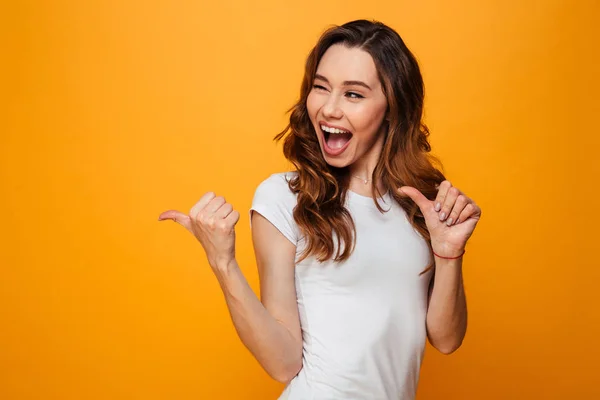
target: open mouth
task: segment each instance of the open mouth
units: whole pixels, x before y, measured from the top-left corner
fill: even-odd
[[[337,128],[330,127],[320,124],[320,128],[323,135],[325,147],[327,152],[334,155],[341,153],[345,149],[347,145],[350,141],[352,137],[352,133],[349,131]]]

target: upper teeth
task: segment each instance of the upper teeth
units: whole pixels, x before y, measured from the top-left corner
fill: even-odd
[[[337,133],[335,134],[347,133],[348,131],[343,130],[335,128],[333,128],[323,125],[321,125],[321,129],[329,133]]]

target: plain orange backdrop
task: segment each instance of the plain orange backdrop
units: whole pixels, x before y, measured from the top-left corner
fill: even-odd
[[[598,1],[338,1],[255,2],[81,1],[6,1],[0,14],[2,106],[0,112],[0,399],[275,399],[284,386],[270,379],[237,338],[219,287],[196,240],[178,224],[156,221],[159,213],[172,207],[186,212],[209,189],[223,195],[243,214],[237,228],[238,260],[253,288],[259,292],[247,214],[257,184],[271,174],[291,168],[271,139],[286,125],[286,111],[298,97],[305,58],[324,28],[358,18],[379,19],[398,31],[420,61],[426,85],[426,115],[434,154],[442,158],[448,178],[482,207],[483,217],[468,244],[463,266],[469,311],[469,331],[461,349],[448,357],[427,346],[417,399],[600,399],[598,339],[600,335],[598,232],[598,152],[600,7]]]

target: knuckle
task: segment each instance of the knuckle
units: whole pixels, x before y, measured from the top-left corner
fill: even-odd
[[[199,212],[197,218],[198,223],[199,223],[204,226],[209,226],[210,222],[210,216],[205,212]]]
[[[206,225],[211,229],[214,230],[216,226],[216,222],[214,218],[212,217],[211,217],[206,221]]]

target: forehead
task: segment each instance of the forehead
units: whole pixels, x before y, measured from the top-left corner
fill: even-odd
[[[328,48],[321,59],[317,68],[317,73],[326,77],[333,85],[348,80],[359,80],[365,82],[372,88],[379,86],[379,80],[375,64],[370,54],[359,48],[349,48],[342,44],[335,44]]]

